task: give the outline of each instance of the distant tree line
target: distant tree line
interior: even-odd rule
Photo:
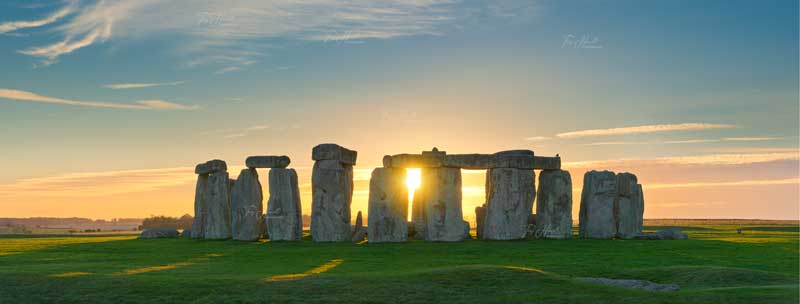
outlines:
[[[193,221],[193,217],[189,214],[185,214],[179,218],[175,217],[163,216],[152,216],[144,219],[140,228],[141,229],[168,228],[175,229],[190,229],[192,225]]]

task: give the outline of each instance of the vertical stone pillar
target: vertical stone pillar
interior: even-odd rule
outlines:
[[[567,239],[571,237],[572,233],[572,186],[570,172],[563,170],[544,170],[540,173],[536,205],[536,218],[534,235],[536,238],[555,239]]]
[[[315,147],[312,152],[312,159],[316,161],[313,168],[312,177],[312,202],[311,229],[312,239],[316,242],[339,242],[352,241],[352,229],[350,225],[350,207],[353,191],[353,166],[356,160],[356,152],[347,149],[335,144],[322,144]]]
[[[205,201],[203,197],[208,179],[208,174],[200,174],[197,181],[196,188],[194,203],[194,216],[190,234],[192,238],[200,239],[204,237],[204,219],[206,211]]]
[[[269,172],[269,196],[266,219],[267,231],[270,241],[294,241],[301,240],[302,236],[302,211],[298,181],[297,175],[294,169],[273,168]]]
[[[450,168],[441,167],[437,168],[421,168],[421,186],[415,193],[414,203],[421,202],[425,232],[424,233],[425,240],[430,241],[457,242],[465,239],[465,225],[462,214],[462,195],[461,190],[462,186],[461,171],[457,168]],[[419,195],[419,201],[415,197]]]
[[[475,208],[476,218],[476,238],[479,239],[483,239],[483,231],[485,223],[486,211],[486,204],[481,205],[483,206],[479,206]]]
[[[369,194],[368,219],[367,235],[369,243],[392,242],[403,242],[407,241],[408,233],[407,212],[408,214],[408,190],[405,183],[406,179],[406,168],[375,168],[371,174]]]
[[[261,223],[263,207],[263,197],[261,185],[258,179],[258,174],[255,168],[247,168],[242,170],[235,182],[231,192],[232,236],[234,240],[250,241],[254,241],[258,240],[261,234]]]
[[[581,198],[579,225],[580,235],[582,238],[603,239],[612,239],[617,233],[617,228],[615,222],[615,204],[617,196],[617,179],[614,173],[609,171],[589,171],[584,176],[583,186]]]
[[[204,239],[227,239],[231,238],[231,223],[229,177],[227,172],[221,171],[219,172],[214,172],[208,175],[208,181],[203,196],[205,202],[206,210],[204,217]]]
[[[487,208],[485,221],[482,235],[483,239],[494,240],[511,240],[526,238],[528,219],[531,213],[535,197],[535,175],[534,170],[510,168],[494,168],[488,170],[486,177]]]
[[[614,211],[616,224],[617,237],[625,239],[632,238],[641,233],[643,224],[643,218],[644,204],[642,188],[638,183],[636,175],[629,173],[619,173],[617,176],[617,196],[614,207]]]

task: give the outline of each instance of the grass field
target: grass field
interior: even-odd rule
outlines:
[[[798,225],[693,225],[684,227],[691,239],[683,241],[611,241],[589,240],[491,242],[472,240],[461,243],[428,243],[417,241],[401,244],[317,244],[310,241],[245,243],[233,241],[205,241],[186,239],[139,240],[130,235],[54,236],[0,236],[0,303],[57,302],[89,303],[260,302],[449,302],[640,303],[798,303],[799,261]],[[678,292],[652,292],[619,288],[577,281],[575,277],[598,277],[640,279],[681,285]]]

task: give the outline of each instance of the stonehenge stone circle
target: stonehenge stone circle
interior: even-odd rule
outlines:
[[[344,148],[334,144],[323,144],[315,147],[312,152],[312,158],[316,161],[313,167],[312,176],[312,200],[311,231],[312,239],[316,242],[342,242],[351,240],[352,233],[350,223],[350,207],[353,191],[353,166],[356,160],[356,152]]]
[[[641,232],[643,227],[643,219],[644,203],[642,189],[641,185],[639,184],[635,175],[630,173],[617,173],[618,196],[615,205],[615,217],[617,232],[617,237],[625,239],[633,238]]]
[[[371,175],[369,192],[368,215],[368,239],[370,243],[391,242],[403,242],[407,241],[408,233],[407,221],[408,203],[408,190],[406,184],[406,170],[403,168],[375,168]]]
[[[204,237],[204,220],[206,212],[206,203],[203,197],[203,193],[205,192],[205,188],[208,181],[208,174],[197,175],[198,177],[196,188],[194,204],[194,215],[192,227],[190,232],[191,238],[195,238],[199,239]]]
[[[209,173],[207,182],[203,194],[203,199],[205,207],[205,212],[203,215],[203,233],[205,239],[227,239],[231,238],[231,223],[230,188],[230,181],[228,177],[228,173],[223,171]]]
[[[462,196],[461,192],[462,182],[460,169],[454,168],[421,168],[421,187],[415,192],[415,206],[419,202],[423,212],[422,221],[424,221],[424,239],[428,241],[457,242],[465,239],[462,211]],[[416,199],[418,195],[420,200]]]
[[[562,170],[544,170],[540,173],[536,205],[536,219],[534,237],[538,238],[555,239],[566,239],[571,237],[572,233],[572,186],[570,172]]]
[[[262,187],[258,179],[258,174],[254,168],[247,168],[242,170],[235,182],[231,192],[231,213],[232,217],[231,222],[232,236],[233,240],[254,241],[258,240],[261,234],[263,203]]]
[[[302,213],[299,188],[297,175],[294,169],[273,168],[269,172],[269,195],[266,219],[267,233],[271,241],[294,241],[301,240],[302,236]]]
[[[612,239],[616,234],[616,227],[614,219],[614,209],[617,193],[617,179],[614,173],[609,171],[591,171],[585,173],[581,198],[579,231],[582,238],[603,239]]]
[[[178,231],[175,229],[159,228],[154,229],[146,229],[142,231],[139,237],[141,239],[169,238],[178,237],[179,235]]]
[[[246,166],[249,168],[286,168],[291,163],[289,156],[251,156],[246,159]]]
[[[487,201],[486,214],[483,226],[482,238],[489,240],[507,240],[522,239],[526,237],[528,218],[531,213],[535,197],[535,175],[533,170],[509,168],[495,168],[488,170],[486,177],[486,193]],[[514,151],[502,157],[504,164],[511,165],[516,165],[518,161],[524,159],[524,154],[518,154]]]

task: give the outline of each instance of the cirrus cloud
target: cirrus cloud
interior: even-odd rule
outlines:
[[[680,131],[718,129],[736,128],[736,125],[724,124],[700,123],[682,123],[678,124],[662,124],[612,128],[602,129],[597,129],[581,130],[562,133],[555,135],[560,138],[575,138],[601,136],[636,134],[665,132]]]
[[[9,89],[0,89],[0,99],[4,99],[31,102],[62,104],[76,106],[136,110],[194,110],[199,108],[197,105],[189,106],[161,100],[139,100],[133,104],[93,101],[73,100],[55,97],[44,96],[36,93],[21,90]]]

